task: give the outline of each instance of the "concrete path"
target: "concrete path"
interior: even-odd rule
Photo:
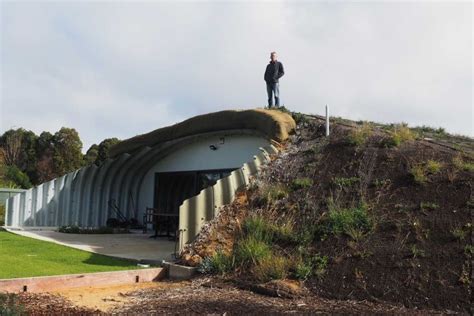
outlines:
[[[144,234],[140,232],[135,232],[127,234],[75,234],[61,233],[51,230],[7,230],[16,234],[41,240],[52,242],[70,247],[95,253],[118,257],[157,263],[163,260],[170,261],[174,252],[175,242],[167,240],[169,238],[149,238],[152,234]]]

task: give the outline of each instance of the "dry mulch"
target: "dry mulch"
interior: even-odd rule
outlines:
[[[440,312],[424,310],[409,310],[401,306],[384,303],[376,303],[365,301],[341,301],[325,299],[314,296],[305,296],[290,298],[273,297],[257,294],[251,291],[240,289],[232,284],[226,283],[214,278],[201,277],[196,279],[189,285],[183,288],[165,289],[150,289],[140,290],[129,294],[133,303],[111,311],[117,313],[140,314],[165,314],[169,315],[184,314],[212,314],[219,315],[262,314],[284,314],[288,313],[307,314],[321,313],[326,314],[342,313],[347,314],[375,313],[380,314],[406,313],[415,314],[435,314]]]

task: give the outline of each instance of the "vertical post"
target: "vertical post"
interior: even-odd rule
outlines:
[[[326,111],[326,136],[329,136],[329,110],[327,104],[326,105],[325,109]]]

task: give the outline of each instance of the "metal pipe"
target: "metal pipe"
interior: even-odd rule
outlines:
[[[329,136],[330,132],[329,131],[329,109],[327,103],[325,108],[326,112],[326,136]]]

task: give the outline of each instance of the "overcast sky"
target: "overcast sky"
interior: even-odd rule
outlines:
[[[91,145],[109,137],[127,138],[171,124],[199,114],[221,110],[260,107],[266,105],[266,93],[263,75],[271,51],[276,50],[287,72],[280,82],[282,104],[293,110],[322,114],[325,104],[329,104],[333,115],[354,119],[372,120],[382,122],[407,122],[411,125],[443,126],[450,132],[473,136],[473,6],[471,2],[287,2],[120,2],[37,2],[11,2],[1,0],[1,60],[0,133],[11,128],[23,127],[38,133],[45,130],[55,132],[63,126],[76,128],[84,143],[84,151]]]

